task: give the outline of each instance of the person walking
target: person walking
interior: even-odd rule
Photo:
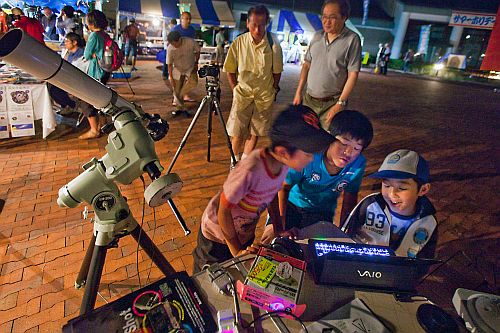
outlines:
[[[237,37],[230,46],[223,69],[227,74],[230,87],[233,92],[232,106],[227,123],[227,129],[230,136],[233,150],[238,161],[240,152],[243,150],[242,158],[246,157],[256,146],[259,137],[266,136],[272,121],[272,105],[279,88],[279,84],[283,67],[283,59],[281,47],[276,38],[266,31],[270,17],[268,9],[262,5],[249,8],[247,16],[247,27],[249,31]]]
[[[403,66],[402,70],[405,72],[407,72],[410,70],[410,66],[413,62],[414,56],[414,51],[411,49],[409,49],[405,54],[403,58]]]
[[[216,57],[215,61],[216,65],[220,66],[222,67],[225,59],[224,48],[227,43],[227,41],[225,35],[225,30],[224,28],[220,28],[219,32],[217,33],[215,37],[216,47]]]
[[[130,24],[125,27],[123,33],[125,41],[125,59],[127,59],[127,63],[130,55],[132,58],[131,62],[132,64],[132,70],[137,70],[136,66],[136,62],[138,49],[138,36],[140,35],[140,31],[136,24],[135,18],[130,18]]]
[[[388,64],[390,60],[391,51],[389,43],[385,43],[383,53],[381,57],[381,74],[383,75],[387,75]]]
[[[320,118],[322,128],[327,129],[335,114],[345,108],[349,97],[356,84],[361,66],[361,43],[358,35],[346,27],[345,23],[349,16],[350,6],[348,0],[328,0],[323,3],[322,14],[322,22],[323,30],[315,33],[308,48],[293,102],[296,105],[302,103],[315,111]],[[307,82],[307,89],[302,97],[302,92]]]

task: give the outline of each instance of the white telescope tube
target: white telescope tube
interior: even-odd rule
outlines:
[[[41,80],[46,81],[54,85],[99,109],[103,109],[112,105],[118,108],[125,107],[137,112],[136,107],[112,90],[81,71],[77,68],[61,58],[60,55],[19,29],[13,29],[3,36],[0,40],[0,58],[7,62],[20,68]]]

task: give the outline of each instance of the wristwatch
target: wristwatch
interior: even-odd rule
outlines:
[[[346,106],[347,104],[347,100],[343,100],[339,99],[337,102],[337,104],[341,105],[342,106]]]

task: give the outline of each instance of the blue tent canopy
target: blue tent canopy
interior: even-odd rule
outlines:
[[[120,0],[119,5],[119,11],[137,14],[151,15],[172,18],[179,18],[179,7],[184,8],[192,14],[192,24],[215,26],[235,27],[235,22],[232,13],[228,6],[226,1],[210,0]]]
[[[147,14],[171,18],[179,18],[178,1],[166,0],[119,0],[119,11],[134,13]]]
[[[78,10],[80,10],[87,14],[88,9],[89,8],[85,6],[83,1],[79,0],[38,0],[36,1],[0,1],[0,5],[7,4],[16,7],[22,8],[26,5],[33,3],[37,6],[43,7],[47,6],[57,12],[61,10],[65,5],[69,5]]]
[[[280,10],[278,15],[278,20],[272,22],[272,31],[281,32],[288,31],[301,34],[306,32],[311,34],[317,31],[322,30],[322,25],[321,20],[318,14],[295,12],[287,10]],[[353,31],[359,35],[363,45],[363,37],[359,30],[354,26],[350,20],[346,20],[346,26]]]

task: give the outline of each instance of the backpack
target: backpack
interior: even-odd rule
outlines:
[[[119,69],[123,62],[124,58],[124,54],[115,41],[111,39],[107,33],[100,31],[98,33],[103,37],[104,41],[104,49],[102,59],[98,59],[98,64],[103,70],[107,72],[111,72]]]

